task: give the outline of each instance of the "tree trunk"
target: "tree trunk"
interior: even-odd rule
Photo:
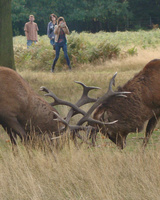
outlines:
[[[15,69],[14,61],[13,44],[12,24],[11,15],[11,0],[0,0],[0,65],[3,66],[8,67],[14,69]]]

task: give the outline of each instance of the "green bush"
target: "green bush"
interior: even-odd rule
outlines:
[[[134,47],[129,49],[128,48],[127,53],[131,56],[137,55],[137,49],[138,48]]]
[[[76,67],[79,65],[77,64],[91,63],[99,61],[104,61],[107,59],[111,59],[111,58],[119,55],[120,49],[117,45],[114,45],[104,41],[106,39],[103,39],[100,43],[99,39],[97,43],[96,39],[93,34],[88,33],[84,33],[84,32],[79,34],[75,32],[73,32],[67,37],[68,53],[72,67]],[[32,46],[28,49],[26,48],[26,44],[25,37],[21,36],[19,36],[14,38],[14,49],[16,66],[19,70],[23,69],[40,70],[50,70],[53,60],[55,56],[55,52],[52,48],[52,47],[49,43],[49,39],[45,36],[41,36],[38,43],[37,44]],[[64,57],[63,50],[62,52],[61,50],[59,59],[56,65],[56,67],[60,69],[66,67],[66,61]],[[89,38],[93,36],[93,41]]]
[[[117,45],[111,44],[107,42],[102,40],[102,42],[96,40],[97,38],[95,37],[94,39],[94,34],[84,33],[76,34],[78,33],[73,32],[70,36],[68,42],[68,50],[70,57],[74,58],[72,59],[76,58],[77,63],[92,63],[99,60],[103,59],[104,62],[106,59],[110,59],[114,57],[119,55],[120,49]],[[93,40],[91,40],[90,41],[89,36],[93,37]],[[74,60],[72,60],[72,61],[74,65]]]

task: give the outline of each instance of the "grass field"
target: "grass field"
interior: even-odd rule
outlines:
[[[124,58],[135,55],[139,54],[139,50],[146,50],[150,49],[157,50],[158,47],[160,47],[160,30],[158,29],[156,30],[147,31],[129,32],[114,32],[116,33],[101,32],[93,34],[84,32],[80,33],[72,32],[67,38],[68,52],[71,62],[72,68],[77,69],[83,64],[90,64],[95,65],[102,63],[107,60],[120,58]],[[20,36],[14,37],[14,45],[16,66],[20,70],[28,69],[36,71],[49,71],[53,62],[53,59],[55,55],[55,50],[54,52],[51,45],[50,45],[48,37],[45,35],[40,37],[39,38],[38,43],[34,47],[29,50],[26,49],[26,37]],[[63,71],[67,69],[66,62],[64,58],[62,51],[60,57],[56,65],[56,71]]]
[[[110,141],[99,134],[97,142],[98,146],[94,148],[87,145],[83,144],[77,149],[72,142],[66,144],[62,150],[58,152],[56,150],[52,152],[41,149],[26,149],[19,143],[18,148],[18,152],[15,156],[12,151],[11,144],[6,133],[1,128],[0,141],[0,199],[5,200],[96,200],[160,200],[160,129],[159,124],[155,130],[145,151],[141,148],[144,132],[128,134],[127,142],[127,146],[122,152]],[[109,38],[116,36],[115,42],[119,42],[122,48],[126,50],[136,45],[137,53],[131,56],[123,56],[102,62],[77,64],[70,73],[62,68],[62,71],[57,67],[56,73],[53,74],[49,72],[48,64],[44,65],[44,70],[28,68],[23,67],[24,61],[22,66],[17,68],[17,70],[25,80],[27,80],[32,87],[39,95],[43,96],[43,93],[39,91],[40,86],[44,85],[59,97],[74,103],[80,98],[82,90],[80,86],[74,83],[74,81],[81,81],[87,85],[100,87],[102,89],[90,92],[90,96],[95,97],[102,96],[106,91],[108,86],[108,82],[115,72],[119,72],[116,78],[116,87],[123,84],[138,72],[151,60],[159,57],[160,45],[158,32],[153,31],[148,33],[143,31],[139,33],[108,33]],[[15,47],[21,49],[25,45],[25,41],[23,37],[16,37],[14,42]],[[61,116],[65,117],[69,109],[64,106],[56,106]],[[128,34],[128,39],[131,35],[132,41],[122,44],[122,35],[125,41]],[[147,46],[145,49],[140,42],[140,38],[146,39]],[[48,97],[44,97],[49,103],[53,100]],[[149,37],[154,44],[149,45],[148,41]],[[80,115],[74,118],[72,123],[76,122]],[[100,33],[99,37],[104,37],[105,33]],[[88,105],[83,108],[86,110],[91,106]],[[90,40],[88,34],[85,39]],[[30,61],[26,58],[27,65]],[[157,45],[155,48],[156,40],[157,38]],[[20,61],[17,57],[16,62]],[[16,64],[20,66],[20,62]],[[43,41],[43,35],[41,42]]]

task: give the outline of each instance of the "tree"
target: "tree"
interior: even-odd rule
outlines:
[[[16,35],[24,35],[24,25],[28,19],[28,15],[32,14],[35,16],[35,20],[38,25],[39,29],[39,34],[42,35],[46,34],[46,30],[49,19],[49,15],[54,12],[58,17],[62,15],[65,19],[70,30],[70,31],[74,30],[78,32],[85,31],[93,32],[97,32],[102,30],[107,31],[115,31],[117,30],[122,31],[132,29],[143,28],[147,28],[152,23],[156,24],[160,24],[159,9],[160,11],[160,0],[66,0],[68,1],[62,0],[60,4],[59,0],[12,0],[12,12],[13,34]]]
[[[62,0],[61,4],[58,0],[47,0],[49,1],[43,0],[12,0],[12,12],[13,34],[16,35],[24,35],[24,30],[23,30],[25,22],[28,20],[28,16],[31,14],[35,15],[35,20],[38,25],[39,29],[39,34],[42,35],[46,34],[47,25],[49,21],[49,17],[51,13],[55,13],[58,17],[62,15],[65,19],[69,27],[70,31],[75,30],[78,32],[84,31],[97,32],[101,30],[113,31],[117,30],[125,30],[127,22],[131,17],[129,10],[129,5],[127,0],[66,0],[68,1]]]
[[[13,44],[12,24],[11,17],[11,0],[0,0],[0,64],[1,66],[5,66],[10,68],[15,69],[14,61]]]
[[[12,8],[12,12],[11,10],[12,15],[12,19],[13,33],[14,37],[16,35],[21,35],[23,34],[24,36],[24,26],[26,21],[28,21],[29,15],[32,14],[29,9],[25,7],[26,3],[26,1],[24,0],[12,0],[11,6]]]
[[[133,23],[132,21],[130,22],[134,25],[133,27],[138,25],[140,27],[144,28],[148,28],[151,23],[155,24],[159,24],[160,22],[159,14],[160,6],[160,0],[128,0],[129,6],[132,11],[133,15]]]

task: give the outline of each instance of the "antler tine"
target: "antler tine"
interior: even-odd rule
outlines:
[[[109,86],[109,90],[112,90],[112,85],[116,86],[115,85],[115,78],[117,75],[117,71],[113,76],[111,80],[110,81]]]
[[[123,97],[127,97],[128,96],[122,94],[130,94],[132,92],[115,92],[117,96]]]
[[[109,90],[112,91],[114,91],[112,89],[112,85],[116,86],[115,85],[115,78],[117,75],[117,71],[113,76],[111,80],[110,81],[109,86]],[[126,95],[123,94],[128,94],[132,92],[114,92],[114,94],[118,96],[127,97]]]
[[[58,113],[53,111],[53,112],[56,116],[57,118],[52,120],[57,121],[63,122],[62,123],[66,126],[64,127],[68,127],[68,122],[67,124],[66,120],[63,119]]]
[[[75,83],[80,84],[83,88],[83,92],[81,98],[77,101],[75,105],[79,107],[81,107],[81,106],[86,104],[89,103],[97,101],[98,100],[94,98],[90,98],[88,95],[89,91],[95,89],[101,89],[101,88],[93,86],[87,86],[83,83],[79,81],[75,81]],[[69,109],[71,110],[68,112],[67,118],[66,116],[66,121],[69,122],[71,118],[74,114],[74,113],[73,109]]]
[[[50,92],[45,86],[41,86],[39,90],[47,93],[51,93]],[[54,102],[50,103],[51,106],[55,106],[59,104],[55,101],[55,100],[54,98]],[[45,96],[49,96],[47,95],[45,94]]]
[[[49,91],[45,86],[41,86],[39,90],[42,91],[43,91],[47,93],[49,93]]]
[[[93,124],[106,125],[111,125],[117,122],[119,121],[117,120],[110,122],[104,122],[97,120],[91,119],[93,118],[88,118],[87,121],[93,123]]]
[[[66,101],[62,100],[56,96],[53,92],[49,91],[47,88],[42,86],[40,89],[43,91],[47,92],[48,93],[44,95],[47,96],[49,96],[53,98],[54,98],[55,102],[51,104],[54,105],[52,104],[57,105],[65,105],[70,107],[75,111],[83,115],[85,115],[85,111],[84,111],[78,107],[78,106]]]
[[[89,91],[95,89],[101,89],[101,88],[93,86],[87,86],[83,83],[78,81],[75,81],[75,83],[80,84],[83,88],[83,92],[81,97],[77,103],[75,104],[80,107],[81,106],[85,104],[86,103],[94,102],[98,99],[93,98],[90,98],[88,95]]]

